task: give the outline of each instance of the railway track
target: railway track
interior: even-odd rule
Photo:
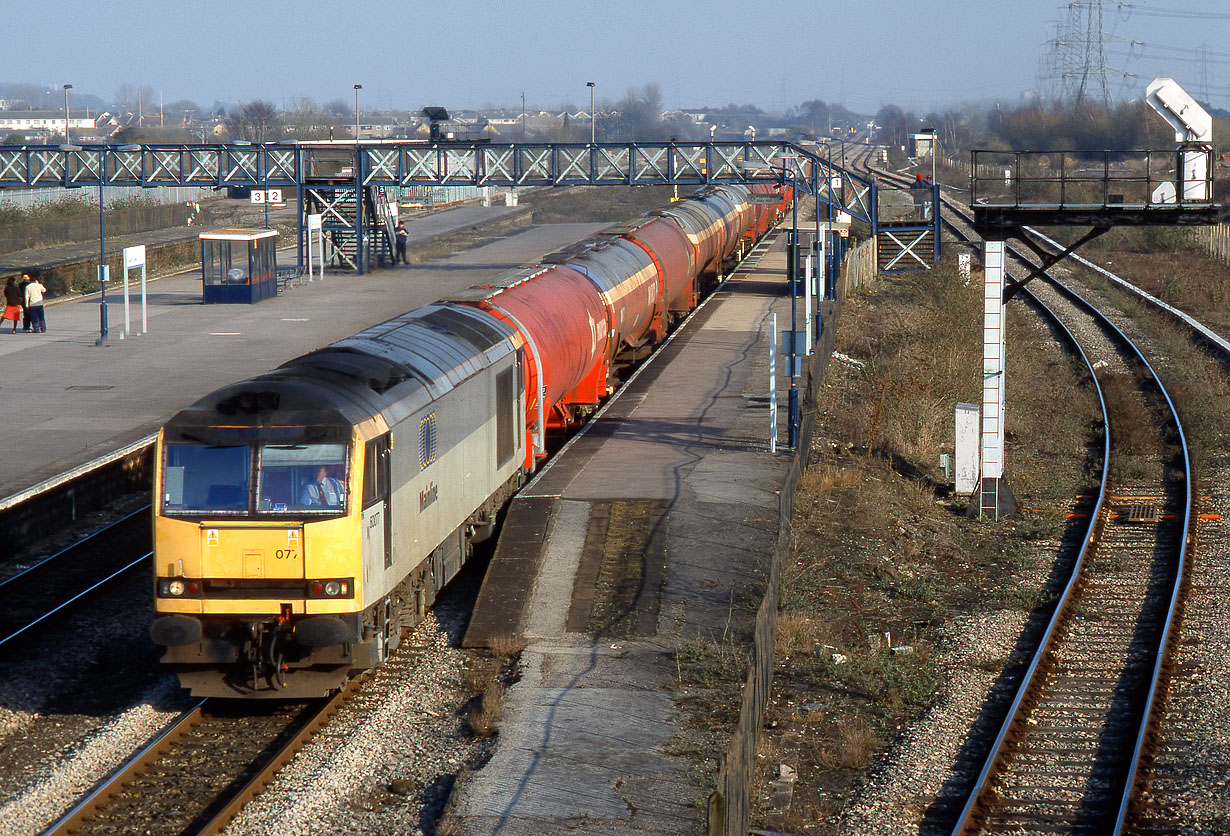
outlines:
[[[45,832],[46,836],[66,836],[70,834],[214,834],[222,831],[245,802],[252,799],[359,687],[359,679],[331,698],[303,703],[264,705],[258,709],[221,700],[205,700],[186,712],[91,791]]]
[[[134,576],[151,556],[151,523],[148,505],[71,545],[0,581],[0,651],[31,636],[37,627],[56,617],[65,618],[73,607],[89,601],[93,595],[117,579]]]
[[[1135,815],[1158,733],[1160,697],[1164,694],[1187,567],[1193,509],[1191,465],[1181,421],[1162,382],[1139,349],[1094,306],[1068,288],[1046,276],[1048,282],[1029,294],[1038,308],[1058,322],[1085,359],[1101,400],[1105,423],[1102,480],[1082,545],[1039,643],[953,827],[952,834],[1088,832],[1120,833]],[[950,202],[948,224],[960,236],[972,241],[967,214]]]

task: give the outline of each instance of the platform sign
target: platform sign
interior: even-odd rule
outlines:
[[[801,355],[806,353],[807,346],[806,331],[801,330],[799,331],[782,331],[780,335],[780,350],[782,355]]]
[[[955,494],[972,494],[978,483],[980,427],[979,416],[979,406],[975,404],[957,403],[955,415]]]
[[[324,279],[324,252],[323,215],[318,213],[307,215],[307,272],[309,281],[313,281],[313,246],[314,240],[318,247],[316,262],[319,266],[321,279]]]
[[[123,248],[123,260],[124,264],[123,281],[124,327],[121,339],[131,333],[130,316],[129,271],[139,268],[141,272],[140,278],[141,298],[141,334],[147,333],[148,322],[147,309],[147,299],[146,248],[144,244]]]
[[[131,269],[146,265],[146,250],[145,245],[138,245],[130,247],[123,248],[123,254],[125,269]]]
[[[279,204],[283,203],[282,190],[279,188],[265,190],[257,189],[252,189],[250,195],[250,202],[253,204],[262,204],[266,203],[273,204]]]

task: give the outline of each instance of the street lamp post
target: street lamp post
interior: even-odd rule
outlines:
[[[95,342],[96,347],[101,346],[105,343],[109,333],[108,312],[106,297],[106,285],[109,277],[105,257],[104,186],[106,163],[105,153],[100,152],[99,179],[99,220],[100,242],[100,262],[98,276],[100,284],[100,328],[99,337]]]
[[[595,99],[595,82],[589,81],[586,86],[590,89],[591,103],[590,115],[591,119],[591,145],[596,143],[596,122]]]
[[[69,95],[68,91],[73,88],[73,84],[63,84],[65,111],[65,144],[71,144],[70,131],[69,104]]]
[[[359,92],[362,88],[362,84],[354,84],[355,98],[355,137],[356,145],[359,141],[360,123],[359,98]]]
[[[268,161],[268,152],[265,143],[261,142],[260,147],[258,161],[262,170],[264,191],[264,211],[265,229],[269,229],[269,210]]]

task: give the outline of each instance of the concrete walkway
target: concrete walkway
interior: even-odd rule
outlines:
[[[489,763],[465,783],[459,803],[463,834],[490,836],[542,836],[546,834],[704,834],[709,786],[728,737],[706,734],[707,718],[689,712],[677,661],[686,648],[743,646],[778,538],[779,491],[790,467],[789,454],[768,452],[768,355],[771,311],[778,312],[779,330],[789,329],[790,299],[785,294],[783,237],[754,266],[735,275],[678,337],[569,448],[514,500],[475,615],[475,624],[489,618],[488,630],[518,632],[525,640],[520,680],[507,693],[497,750]],[[518,572],[530,572],[523,605],[510,596],[501,558],[507,547]],[[618,595],[608,570],[622,566],[634,580]],[[536,541],[505,544],[515,528],[540,530]],[[611,562],[623,542],[638,537],[630,563]],[[514,615],[501,624],[496,612]]]

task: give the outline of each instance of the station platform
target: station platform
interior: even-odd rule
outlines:
[[[8,454],[0,457],[0,511],[65,480],[125,448],[148,440],[168,417],[214,389],[278,365],[290,359],[523,264],[594,233],[606,224],[564,224],[532,228],[486,245],[434,261],[365,273],[327,271],[323,280],[297,282],[279,296],[253,304],[203,304],[199,269],[147,282],[147,333],[141,334],[140,281],[130,284],[127,336],[120,280],[108,283],[109,336],[100,347],[100,295],[49,301],[46,334],[0,331],[0,425],[6,429]],[[411,244],[497,223],[516,210],[505,207],[462,207],[407,221]],[[37,256],[26,258],[17,269],[29,269],[45,262]],[[72,254],[58,248],[45,259],[69,258]],[[293,250],[278,257],[293,259]]]
[[[768,374],[771,312],[778,314],[778,330],[789,330],[791,307],[785,280],[785,234],[772,233],[659,353],[512,502],[465,641],[479,647],[514,635],[524,642],[519,680],[507,690],[496,751],[488,764],[465,781],[456,807],[463,833],[508,836],[563,834],[704,833],[708,789],[699,784],[697,771],[712,779],[720,749],[702,759],[687,753],[678,658],[690,648],[724,649],[744,641],[778,544],[780,492],[791,468],[791,451],[769,452]],[[779,439],[785,440],[785,380],[780,379]]]

